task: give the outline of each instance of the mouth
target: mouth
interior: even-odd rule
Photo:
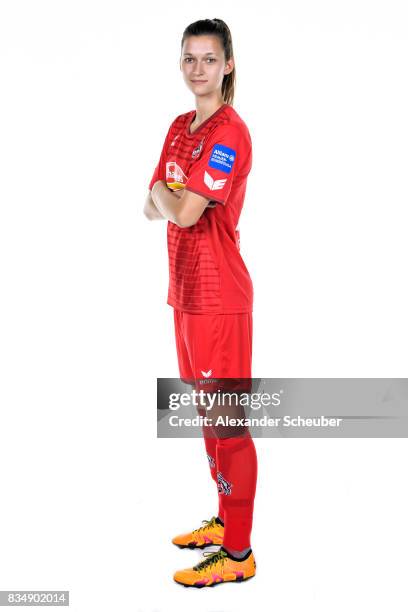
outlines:
[[[193,83],[205,83],[208,81],[204,80],[192,80]]]

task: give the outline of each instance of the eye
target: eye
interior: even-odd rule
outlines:
[[[193,62],[193,58],[189,57],[185,57],[187,58],[184,58],[184,62],[189,63],[191,62],[188,60],[192,60]]]
[[[210,63],[212,63],[216,61],[216,59],[214,58],[207,58]]]

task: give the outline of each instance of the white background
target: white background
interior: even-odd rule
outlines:
[[[407,250],[407,15],[404,1],[352,1],[206,2],[201,8],[190,2],[36,1],[2,1],[0,5],[0,174],[1,350],[0,491],[0,589],[69,589],[74,612],[130,611],[143,612],[181,611],[224,612],[249,609],[289,611],[406,611],[407,490],[406,483],[407,447],[405,439],[330,440],[274,439],[257,440],[259,474],[252,542],[258,568],[257,577],[247,583],[200,590],[183,588],[171,581],[173,572],[198,561],[198,552],[178,550],[169,543],[174,534],[196,527],[216,512],[216,495],[201,440],[156,440],[155,378],[178,376],[170,306],[166,306],[167,266],[165,223],[149,223],[142,214],[145,195],[169,125],[176,115],[194,109],[194,99],[183,83],[178,64],[182,30],[196,19],[219,17],[229,23],[233,36],[238,80],[235,107],[251,131],[254,161],[240,224],[242,254],[255,284],[253,376],[272,377],[403,377],[407,375],[406,274]]]

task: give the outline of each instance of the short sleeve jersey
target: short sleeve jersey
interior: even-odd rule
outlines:
[[[195,116],[195,111],[188,112],[177,117],[171,125],[167,134],[159,161],[149,185],[150,190],[157,180],[163,180],[171,190],[186,189],[208,198],[209,204],[195,225],[182,228],[169,221],[167,225],[167,237],[169,261],[169,283],[167,303],[178,310],[199,314],[221,314],[253,312],[253,289],[251,279],[240,253],[239,232],[238,226],[246,190],[247,179],[252,163],[252,148],[250,135],[247,126],[232,106],[224,103],[219,109],[191,133],[190,126]]]

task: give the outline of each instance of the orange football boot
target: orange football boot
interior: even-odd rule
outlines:
[[[209,521],[205,520],[201,522],[206,523],[201,527],[190,532],[176,536],[172,540],[173,543],[181,548],[204,548],[213,545],[222,545],[224,534],[224,526],[217,522],[216,523],[217,517],[213,516]]]
[[[247,555],[241,560],[236,560],[230,557],[222,547],[218,552],[212,553],[203,553],[207,558],[192,568],[178,571],[174,574],[174,580],[186,587],[195,587],[199,588],[213,586],[220,583],[227,582],[241,582],[254,576],[256,571],[256,564],[252,550],[248,551]]]

